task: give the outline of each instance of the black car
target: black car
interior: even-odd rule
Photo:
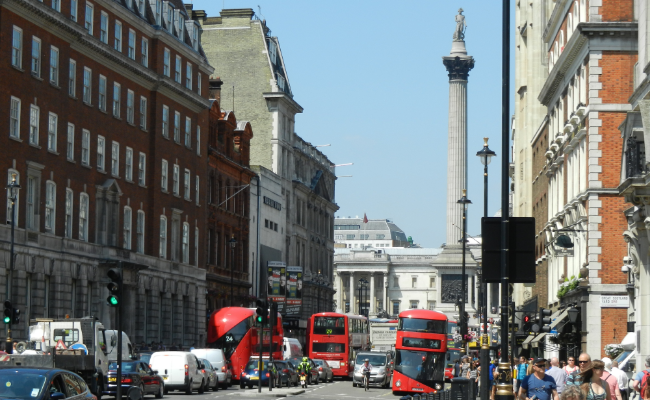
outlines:
[[[307,384],[319,384],[319,375],[318,367],[311,358],[307,358],[309,363],[311,367],[310,372],[312,373],[307,376]],[[303,357],[296,357],[288,360],[292,364],[293,364],[297,372]]]
[[[141,351],[143,352],[139,352],[138,355],[139,360],[147,364],[150,364],[150,360],[152,355],[154,352],[152,351]]]
[[[90,391],[84,379],[72,372],[59,369],[47,368],[17,367],[0,367],[0,399],[41,400],[63,400],[69,398],[82,400],[95,400],[96,398]]]
[[[139,361],[130,361],[122,362],[122,393],[125,397],[131,387],[139,387],[143,396],[150,394],[154,394],[156,398],[162,398],[164,391],[164,382],[161,376],[151,369],[148,364],[138,360]],[[103,394],[115,396],[117,391],[117,376],[116,363],[113,362],[109,364],[109,369]]]
[[[278,387],[286,386],[286,387],[299,385],[299,377],[297,372],[295,368],[290,361],[275,361],[274,363],[276,367],[278,374],[276,385]]]

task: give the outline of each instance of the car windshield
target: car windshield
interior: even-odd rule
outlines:
[[[125,373],[135,372],[138,363],[136,362],[127,363],[123,362],[122,365],[122,372]],[[112,361],[109,365],[108,369],[112,371],[116,371],[117,369],[117,363]]]
[[[46,383],[47,383],[46,374],[40,371],[34,370],[8,369],[2,369],[0,372],[0,399],[32,399],[40,397]]]
[[[364,364],[364,360],[367,359],[369,360],[369,364],[373,366],[373,367],[384,366],[386,365],[386,355],[382,355],[358,354],[357,357],[356,361],[356,365],[360,365]]]
[[[277,362],[277,361],[275,362],[276,368],[281,369],[285,369],[287,368],[287,364],[284,362]]]
[[[250,360],[246,366],[245,370],[257,369],[258,367],[258,360]],[[267,369],[268,360],[262,360],[263,366],[262,370]]]
[[[406,317],[399,318],[398,331],[402,331],[421,332],[432,333],[447,334],[447,320],[438,320],[422,319]]]

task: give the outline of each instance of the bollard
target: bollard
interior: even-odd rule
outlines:
[[[415,400],[421,400],[421,396],[418,394],[416,394],[412,396],[412,399]]]

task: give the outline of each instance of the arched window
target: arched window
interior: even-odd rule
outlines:
[[[579,21],[582,22],[587,22],[586,4],[586,0],[580,0],[579,13],[580,17]]]
[[[66,189],[65,206],[65,229],[64,236],[67,238],[72,238],[73,211],[73,193],[72,189],[68,188]]]
[[[80,195],[79,228],[79,240],[88,242],[88,227],[89,205],[89,199],[87,193],[81,193]]]
[[[186,221],[184,224],[183,222],[182,235],[182,262],[186,264],[189,264],[189,225]]]
[[[132,209],[127,206],[124,207],[123,224],[123,248],[131,251],[132,243]]]
[[[165,259],[167,255],[167,218],[164,216],[160,216],[160,223],[159,246],[159,257]]]
[[[46,184],[45,209],[45,232],[55,233],[56,202],[56,184],[52,181],[47,181]]]
[[[11,194],[9,190],[6,190],[7,201],[6,212],[6,223],[10,225],[13,217],[12,212],[12,205]],[[16,184],[20,186],[20,175],[17,170],[13,169],[9,169],[8,172],[7,185],[12,184],[12,180],[15,179]],[[19,219],[19,198],[20,190],[16,190],[15,211],[15,221],[17,227]]]
[[[574,1],[573,12],[573,19],[574,29],[578,27],[576,26],[581,22],[580,20],[580,16],[579,11],[580,9],[578,0],[576,0]]]
[[[567,17],[567,41],[569,40],[573,32],[573,18],[571,13],[569,13]]]
[[[561,53],[564,49],[565,42],[564,41],[564,31],[560,31],[559,40],[559,53],[557,54],[561,54]]]

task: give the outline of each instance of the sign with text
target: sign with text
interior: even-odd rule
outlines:
[[[573,257],[574,255],[574,248],[566,248],[558,246],[554,246],[555,255],[558,257]]]
[[[601,295],[601,308],[629,308],[629,296],[625,295],[619,295],[621,296],[613,295]]]
[[[299,317],[301,315],[302,295],[303,276],[302,267],[296,266],[288,266],[286,269],[286,282],[287,288],[285,309],[284,316],[295,316]]]
[[[284,312],[284,308],[286,295],[286,274],[285,276],[286,265],[284,262],[272,261],[267,262],[267,278],[268,282],[267,293],[268,299],[278,304],[278,311],[282,313]]]

